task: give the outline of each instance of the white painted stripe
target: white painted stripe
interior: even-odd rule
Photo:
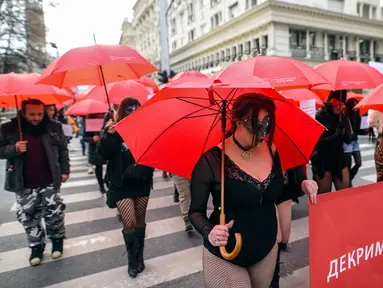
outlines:
[[[81,193],[69,194],[61,195],[65,204],[80,202],[94,200],[102,197],[102,194],[98,191],[96,192],[85,192]],[[14,203],[12,206],[10,211],[14,212],[16,209],[17,204]]]
[[[376,174],[372,174],[365,176],[361,177],[361,179],[371,182],[375,183],[377,181],[377,177]]]
[[[66,258],[76,256],[93,252],[118,246],[124,244],[123,238],[121,233],[121,229],[116,229],[108,231],[65,240],[64,245],[64,252],[62,258]],[[185,229],[185,224],[181,217],[174,217],[163,220],[147,223],[147,237],[146,239],[158,237],[182,231]],[[30,250],[29,248],[23,248],[19,249],[0,253],[0,273],[28,267],[30,266],[27,260],[29,256]],[[52,260],[49,254],[51,250],[51,243],[47,243],[47,245],[43,262],[51,262]]]
[[[280,279],[280,287],[283,288],[308,288],[310,287],[309,266],[305,267],[294,271],[292,275],[289,275]]]
[[[374,155],[375,151],[374,149],[372,150],[368,149],[370,150],[361,151],[361,154],[362,158],[367,156],[371,156]]]
[[[71,225],[76,224],[109,218],[115,217],[116,213],[116,209],[111,209],[107,207],[100,207],[91,209],[73,212],[67,213],[65,215],[65,225]],[[171,196],[158,197],[149,199],[147,210],[150,210],[162,208],[179,205],[179,203],[174,203],[172,194]],[[16,221],[12,222],[7,222],[0,225],[0,237],[8,236],[17,234],[24,233],[24,229],[20,223]]]
[[[367,143],[363,143],[359,145],[361,149],[368,148],[373,148],[376,146],[373,144]]]
[[[92,179],[80,180],[72,182],[68,182],[64,183],[61,185],[61,189],[66,189],[75,187],[79,187],[91,185],[95,185],[99,182],[96,181],[98,180],[94,178]]]
[[[122,267],[75,279],[63,282],[47,287],[48,288],[65,288],[69,287],[73,288],[98,287],[119,288],[124,287],[126,288],[131,287],[137,288],[142,287],[150,287],[158,284],[167,282],[182,277],[202,271],[202,246],[196,247],[150,259],[145,262],[145,273],[140,274],[139,277],[132,279],[127,272],[127,266]]]
[[[362,166],[358,169],[361,170],[373,168],[375,168],[375,162],[374,160],[370,160],[364,161],[362,159]]]
[[[70,161],[70,166],[78,166],[82,165],[80,166],[84,165],[87,166],[88,164],[88,160],[80,160],[76,161]]]
[[[96,287],[120,288],[121,287],[149,287],[163,283],[202,271],[202,246],[192,248],[150,259],[145,261],[146,266],[145,273],[134,279],[130,278],[126,271],[126,266],[101,272],[96,274],[91,275],[59,283],[48,287],[49,288],[65,288],[69,287],[73,288]],[[291,238],[291,242],[296,241],[307,236],[307,218],[298,220],[292,222],[292,231],[306,231],[301,235],[292,233]],[[306,287],[304,286],[281,286],[286,287]],[[285,283],[284,278],[281,282]]]
[[[70,156],[70,160],[73,161],[88,161],[88,157],[87,156],[83,156],[82,155],[78,156]]]

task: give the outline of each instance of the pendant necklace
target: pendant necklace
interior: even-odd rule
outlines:
[[[247,161],[251,159],[251,154],[250,150],[253,148],[251,147],[247,149],[242,146],[237,140],[233,134],[233,140],[236,145],[236,146],[242,150],[243,150],[241,157],[245,160]]]

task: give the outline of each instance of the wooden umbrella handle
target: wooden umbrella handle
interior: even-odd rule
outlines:
[[[220,253],[224,259],[228,260],[232,260],[237,257],[242,247],[242,238],[240,233],[235,233],[236,244],[232,252],[231,253],[227,252],[226,248],[223,246],[219,247]],[[220,214],[220,225],[225,225],[225,214]]]

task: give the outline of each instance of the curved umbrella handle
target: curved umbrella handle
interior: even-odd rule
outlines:
[[[220,252],[220,253],[224,259],[228,260],[232,260],[237,257],[242,247],[242,238],[240,233],[235,233],[236,244],[232,252],[230,253],[227,252],[225,247],[223,246],[219,248]]]

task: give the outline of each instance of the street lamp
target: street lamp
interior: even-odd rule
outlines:
[[[50,42],[48,43],[50,44],[52,48],[56,49],[56,58],[59,58],[59,54],[58,45],[57,47],[56,43]]]

